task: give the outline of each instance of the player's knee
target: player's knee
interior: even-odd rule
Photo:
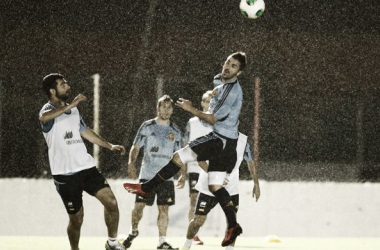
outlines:
[[[182,165],[178,165],[182,167],[185,164],[191,161],[196,161],[197,159],[197,154],[188,146],[185,147],[175,152],[172,159],[175,163],[177,160],[177,162]]]
[[[193,219],[193,221],[195,225],[195,226],[199,227],[203,225],[206,219],[206,216],[204,215],[195,215]]]
[[[107,211],[112,212],[118,212],[118,205],[117,201],[115,197],[110,197],[105,203],[104,201],[104,205],[107,210]]]
[[[84,217],[84,213],[82,207],[78,212],[74,214],[70,214],[69,217],[70,222],[71,226],[77,227],[75,228],[81,227],[81,226],[83,223]]]

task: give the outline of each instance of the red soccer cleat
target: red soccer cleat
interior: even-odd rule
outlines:
[[[238,223],[237,225],[231,228],[226,229],[225,236],[225,238],[223,240],[221,245],[224,247],[229,245],[233,243],[239,235],[243,232],[242,229]]]
[[[198,236],[194,236],[194,238],[192,240],[192,244],[197,245],[203,245],[204,244],[203,241],[200,240]]]
[[[143,191],[142,191],[141,187],[141,183],[125,183],[123,184],[125,189],[129,192],[135,194],[145,197],[149,196],[149,193],[147,193]]]

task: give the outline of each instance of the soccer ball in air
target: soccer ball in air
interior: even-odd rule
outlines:
[[[251,19],[255,19],[261,16],[263,13],[265,9],[265,5],[264,0],[241,0],[240,5],[240,10],[243,16]]]

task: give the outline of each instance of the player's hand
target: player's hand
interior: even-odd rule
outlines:
[[[82,94],[78,94],[80,95],[77,95],[71,103],[71,106],[72,104],[75,108],[80,102],[85,101],[87,100],[87,97]]]
[[[175,105],[179,107],[180,107],[186,111],[191,111],[191,110],[193,107],[192,103],[191,102],[191,101],[181,98],[180,97],[178,101],[177,101]]]
[[[181,189],[185,186],[186,176],[187,175],[181,175],[178,180],[176,187],[176,188]]]
[[[259,185],[254,185],[252,195],[253,198],[257,197],[256,198],[256,203],[260,197],[260,189]]]
[[[125,148],[123,146],[119,145],[112,145],[110,150],[113,151],[121,151],[121,155],[124,155],[125,153]]]
[[[128,178],[133,179],[137,179],[136,169],[135,164],[136,163],[132,162],[128,164]]]

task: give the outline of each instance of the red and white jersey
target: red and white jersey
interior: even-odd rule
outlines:
[[[88,152],[80,134],[80,133],[86,129],[86,126],[83,121],[77,108],[75,107],[45,124],[41,124],[42,129],[48,148],[49,161],[52,175],[61,175],[73,173],[94,167],[95,163],[94,159]],[[56,108],[54,105],[49,102],[40,110],[40,115],[45,112],[49,111]]]
[[[239,132],[239,134],[236,151],[237,149],[237,160],[233,170],[230,174],[227,175],[226,179],[228,179],[228,183],[224,186],[227,191],[228,191],[230,195],[235,195],[239,194],[239,188],[238,190],[239,180],[239,168],[243,159],[244,159],[244,154],[246,150],[250,151],[248,146],[247,148],[247,136]],[[198,182],[195,187],[198,191],[202,193],[211,196],[215,196],[209,191],[208,184],[208,173],[207,173],[201,169],[199,176]],[[246,152],[249,154],[250,156],[250,152]]]

